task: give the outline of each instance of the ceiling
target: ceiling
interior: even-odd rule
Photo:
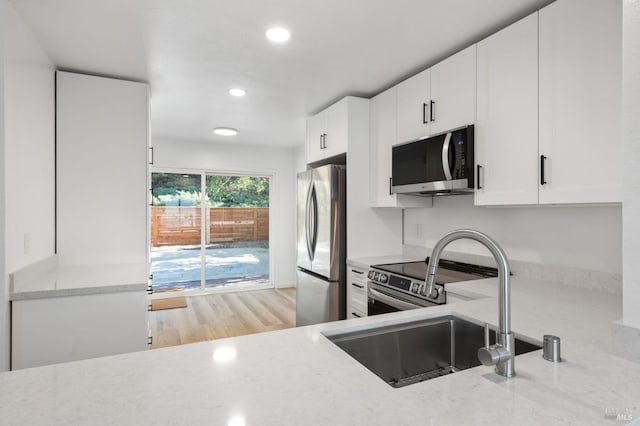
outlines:
[[[58,68],[62,69],[145,81],[151,85],[151,120],[153,137],[176,139],[287,147],[300,146],[304,143],[306,118],[346,95],[373,96],[386,88],[550,2],[546,0],[181,0],[11,0],[12,4],[34,33]],[[291,33],[291,41],[280,45],[267,41],[265,31],[273,25],[285,26]],[[212,130],[218,126],[236,127],[240,133],[231,139],[213,135]],[[227,93],[231,87],[243,87],[248,93],[244,98],[233,98]]]

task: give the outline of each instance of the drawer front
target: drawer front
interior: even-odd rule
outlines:
[[[367,300],[366,298],[362,299],[352,298],[350,306],[351,310],[356,310],[362,313],[366,313],[367,311]]]
[[[366,302],[366,297],[367,289],[366,282],[361,282],[350,280],[348,284],[351,292],[351,297],[356,299],[365,300]]]
[[[347,319],[358,318],[366,317],[367,316],[366,311],[364,312],[358,309],[350,309],[347,313]]]
[[[347,277],[347,318],[355,318],[367,316],[367,276],[368,270],[354,267],[349,267]]]

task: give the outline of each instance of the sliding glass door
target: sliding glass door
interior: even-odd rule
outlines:
[[[151,239],[151,257],[154,291],[172,291],[190,289],[199,289],[201,285],[201,175],[197,174],[167,173],[152,173]]]
[[[208,173],[154,173],[152,177],[151,236],[151,259],[154,287],[157,291],[201,290],[213,291],[270,287],[269,216],[270,176],[229,175]]]
[[[206,286],[210,288],[265,285],[269,285],[269,177],[221,175],[206,175],[207,208],[206,217]]]

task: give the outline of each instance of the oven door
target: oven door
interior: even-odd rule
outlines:
[[[433,306],[437,306],[437,304],[417,299],[387,287],[382,286],[369,280],[368,285],[368,316],[420,308]]]

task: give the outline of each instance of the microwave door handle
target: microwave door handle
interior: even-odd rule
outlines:
[[[449,181],[452,180],[451,170],[450,161],[449,163],[450,149],[451,149],[450,145],[452,134],[450,131],[446,135],[442,151],[442,165],[444,172],[445,176],[445,180]]]

